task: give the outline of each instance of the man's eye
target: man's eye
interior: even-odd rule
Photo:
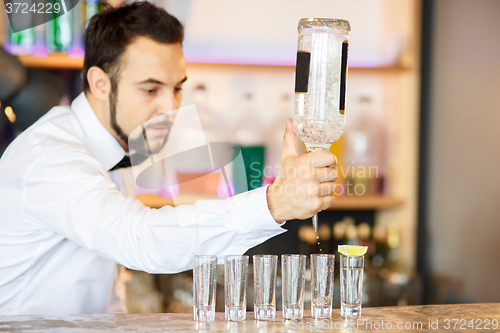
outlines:
[[[181,92],[183,89],[181,87],[177,87],[173,89],[175,90],[173,91],[177,92]]]
[[[149,94],[155,93],[156,91],[156,89],[144,89],[145,92]]]

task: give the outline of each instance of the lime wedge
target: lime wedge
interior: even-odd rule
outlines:
[[[367,252],[368,247],[367,246],[347,245],[339,245],[338,247],[338,251],[341,255],[345,256],[356,257],[360,257],[366,254]]]

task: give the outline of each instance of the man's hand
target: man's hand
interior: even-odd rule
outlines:
[[[335,180],[339,177],[336,169],[337,163],[335,155],[328,151],[318,151],[298,156],[296,145],[296,136],[293,129],[293,121],[289,118],[286,122],[286,128],[278,175],[274,182],[267,188],[267,196],[268,206],[274,219],[279,223],[292,219],[303,219],[310,218],[318,212],[329,208],[333,203],[335,198],[331,195],[335,190]]]

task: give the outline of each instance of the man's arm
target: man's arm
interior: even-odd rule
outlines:
[[[195,254],[214,254],[220,256],[231,254],[240,254],[272,237],[285,231],[274,220],[267,207],[266,188],[261,188],[223,200],[197,201],[195,205],[183,205],[175,208],[168,206],[158,209],[147,208],[137,200],[126,198],[118,191],[106,172],[93,156],[81,151],[74,151],[49,155],[25,174],[26,193],[24,205],[26,221],[35,228],[56,232],[99,255],[115,261],[127,267],[154,273],[174,273],[192,268],[192,259]]]

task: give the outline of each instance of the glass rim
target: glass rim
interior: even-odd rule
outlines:
[[[310,17],[312,18],[303,18],[299,20],[298,27],[299,32],[303,28],[312,29],[332,29],[345,31],[349,32],[351,30],[350,26],[349,21],[344,19],[324,18],[316,18]]]
[[[282,258],[284,257],[295,258],[299,257],[297,258],[305,258],[308,256],[301,254],[282,254],[281,256]]]
[[[346,262],[361,262],[361,260],[364,264],[364,260],[365,256],[353,257],[355,256],[339,256],[341,257],[340,260],[341,263]]]
[[[276,258],[277,260],[278,256],[279,255],[253,255],[254,260],[255,258],[260,259],[272,259]]]
[[[228,259],[234,259],[238,258],[243,259],[247,258],[248,260],[249,256],[247,255],[227,255],[223,258]]]
[[[195,255],[194,257],[195,259],[198,258],[202,259],[217,258],[217,256],[215,255]]]
[[[335,254],[329,254],[323,253],[325,254],[310,254],[310,256],[311,258],[316,257],[332,258],[335,258]]]

